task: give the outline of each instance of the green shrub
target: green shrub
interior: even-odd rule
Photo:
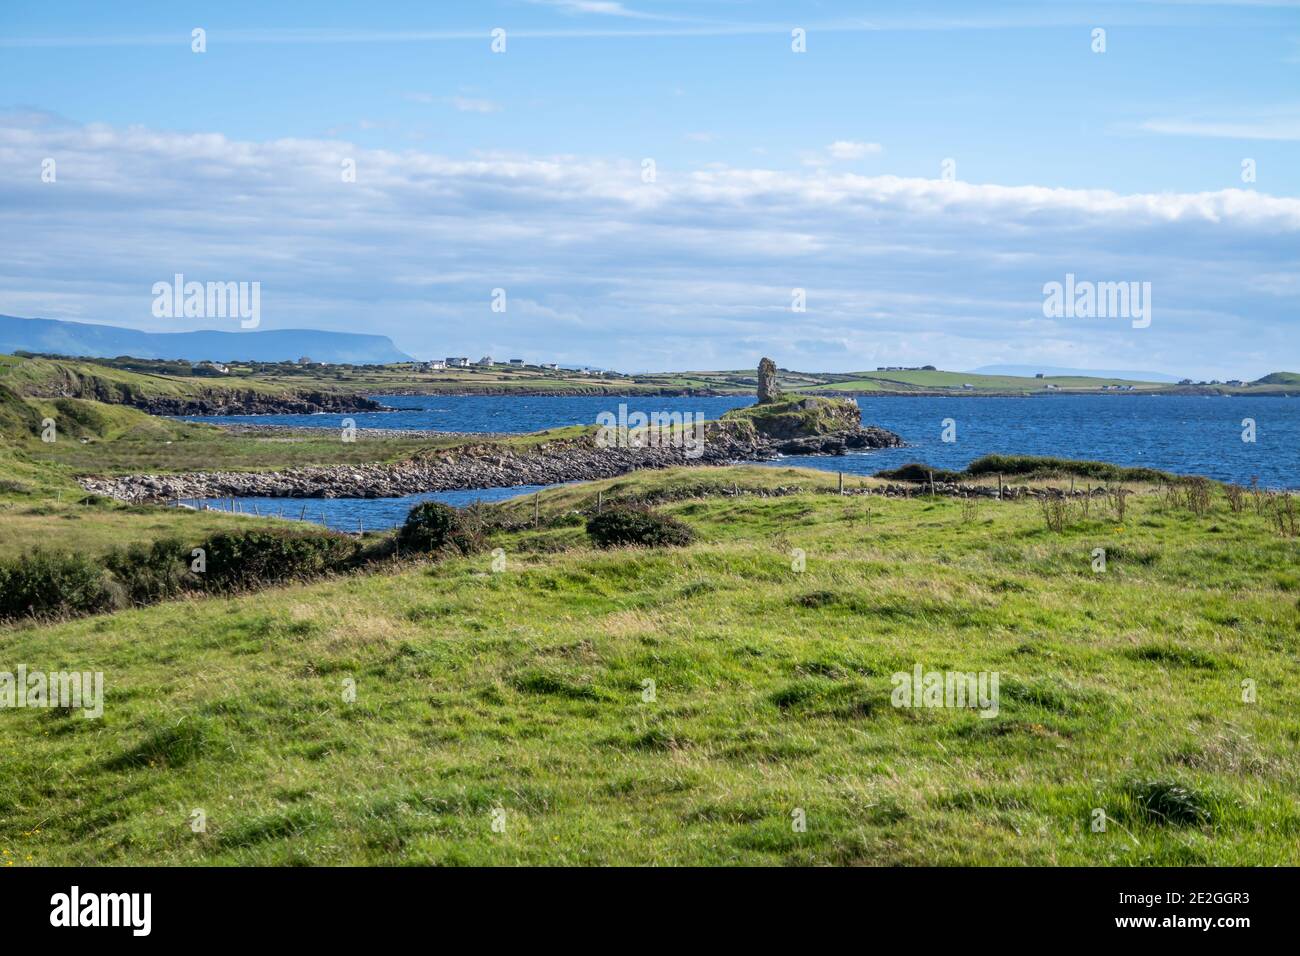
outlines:
[[[114,609],[118,602],[104,569],[86,557],[72,554],[52,554],[38,550],[21,557],[0,562],[0,618],[10,619],[28,616],[62,616],[93,613]]]
[[[308,578],[349,569],[354,565],[359,549],[358,541],[336,532],[287,529],[250,529],[241,531],[218,533],[200,545],[207,566],[201,578],[206,588],[222,590],[244,589],[281,581]]]
[[[411,509],[404,524],[398,531],[397,540],[399,551],[429,553],[447,551],[469,554],[481,549],[483,542],[482,522],[477,511],[462,511],[439,502],[429,501],[420,504]]]
[[[1108,482],[1126,481],[1137,482],[1183,482],[1187,478],[1149,467],[1125,467],[1103,462],[1036,456],[1020,456],[986,455],[970,463],[965,471],[968,476],[1003,474],[1029,478],[1056,478],[1073,476]]]
[[[167,538],[155,542],[151,545],[135,544],[124,550],[116,549],[106,556],[105,565],[123,590],[125,598],[135,605],[147,605],[176,597],[195,582],[189,571],[189,548],[178,538]]]
[[[1071,476],[1105,482],[1169,482],[1179,484],[1189,480],[1185,477],[1146,467],[1125,467],[1103,462],[1035,456],[986,455],[972,462],[961,472],[931,467],[923,463],[908,463],[897,468],[876,472],[875,477],[890,480],[928,481],[932,472],[935,481],[951,482],[1000,474],[1006,477],[1018,477],[1024,479],[1057,479]]]
[[[603,548],[628,545],[652,547],[687,545],[696,537],[690,527],[672,517],[657,513],[647,508],[616,506],[607,509],[589,518],[587,522],[587,533],[596,545]]]
[[[943,469],[932,468],[926,464],[913,462],[905,464],[897,468],[879,471],[875,473],[875,477],[890,480],[917,481],[928,482],[932,477],[935,482],[957,482],[967,477],[964,473]]]

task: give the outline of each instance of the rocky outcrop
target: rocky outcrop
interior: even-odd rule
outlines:
[[[345,413],[385,410],[385,406],[371,399],[360,396],[318,391],[289,393],[280,396],[249,390],[211,390],[196,396],[138,396],[131,404],[151,414],[179,416],[198,415],[207,416],[230,415]]]
[[[881,429],[862,427],[860,410],[855,401],[811,396],[745,407],[725,413],[720,421],[721,425],[750,423],[758,436],[771,441],[787,442],[841,437],[847,440],[860,433],[890,434]],[[863,447],[881,447],[865,439],[868,443]]]
[[[492,442],[478,442],[426,453],[410,460],[389,464],[347,465],[301,468],[272,473],[224,472],[80,479],[88,491],[130,501],[256,496],[275,497],[395,497],[422,492],[597,480],[641,469],[694,465],[719,465],[772,458],[785,454],[843,454],[849,450],[900,446],[903,440],[885,429],[860,427],[818,434],[768,436],[753,420],[725,420],[705,423],[702,438],[692,433],[693,441],[682,441],[682,432],[625,436],[625,441],[598,443],[596,434],[523,446]]]

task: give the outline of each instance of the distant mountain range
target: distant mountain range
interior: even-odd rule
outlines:
[[[1034,377],[1038,372],[1046,376],[1081,376],[1101,378],[1124,379],[1139,381],[1173,383],[1179,382],[1181,377],[1164,373],[1145,371],[1105,370],[1067,368],[1047,366],[1019,365],[990,365],[967,371],[977,374]]]
[[[140,358],[222,362],[248,360],[267,362],[295,361],[301,357],[328,363],[372,364],[411,361],[411,357],[400,351],[387,336],[312,330],[271,330],[252,332],[203,331],[164,333],[152,333],[114,326],[0,315],[0,353],[23,351],[98,358],[129,356]]]

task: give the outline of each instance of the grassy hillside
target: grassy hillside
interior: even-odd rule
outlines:
[[[108,402],[128,402],[136,398],[196,396],[206,390],[227,390],[234,387],[266,388],[269,393],[281,393],[284,387],[265,382],[252,382],[202,376],[176,376],[148,373],[118,368],[109,363],[86,360],[5,357],[9,360],[0,364],[0,383],[23,395],[34,397],[49,397],[69,394],[89,397]]]
[[[25,398],[0,383],[0,436],[30,461],[64,466],[66,476],[185,472],[219,469],[258,471],[316,465],[369,463],[406,459],[431,448],[457,443],[466,439],[359,432],[354,442],[342,442],[340,432],[321,429],[278,430],[271,432],[234,432],[208,424],[189,423],[147,414],[132,407],[80,399]],[[55,422],[55,442],[41,442],[42,423],[48,419]],[[0,478],[6,469],[0,462]]]
[[[847,380],[837,381],[816,387],[818,391],[898,391],[965,390],[964,385],[971,385],[973,391],[984,392],[1044,391],[1048,385],[1054,385],[1061,390],[1097,390],[1103,385],[1131,385],[1136,390],[1148,391],[1167,389],[1166,385],[1131,380],[1074,376],[1053,376],[1040,379],[1028,377],[987,375],[940,371],[903,371],[864,373]]]
[[[174,536],[197,540],[214,531],[248,526],[248,518],[217,513],[127,505],[89,495],[74,481],[70,470],[58,464],[34,458],[29,452],[31,445],[0,434],[0,547],[0,559],[15,557],[37,547],[99,556],[120,545]],[[61,445],[81,447],[77,442],[64,441]],[[4,669],[0,649],[0,671]]]
[[[1257,384],[1265,385],[1286,386],[1291,386],[1300,387],[1300,373],[1286,372],[1276,372],[1262,377],[1258,380]]]
[[[754,489],[826,486],[833,476],[790,469],[747,468],[643,474],[543,495],[545,527],[498,537],[506,569],[493,574],[491,555],[232,598],[210,598],[50,626],[0,629],[0,659],[34,668],[103,670],[107,705],[100,721],[35,709],[0,712],[0,855],[16,864],[240,864],[435,863],[1300,864],[1300,719],[1294,706],[1299,583],[1295,540],[1278,537],[1254,511],[1230,513],[1221,497],[1200,517],[1151,495],[1131,500],[1123,526],[1099,503],[1060,534],[1048,533],[1036,504],[811,495],[689,499],[663,507],[697,530],[700,543],[674,552],[592,551],[568,511],[596,495],[649,494],[707,479]],[[1000,672],[1000,713],[990,720],[965,710],[893,708],[890,675],[914,667]],[[1090,568],[1095,547],[1108,550],[1106,574]],[[1106,833],[1090,831],[1094,807],[1107,811]],[[1257,703],[1242,702],[1241,680],[1256,681]],[[206,813],[206,832],[189,827],[196,808]],[[806,552],[806,571],[792,569],[793,548]],[[791,827],[796,810],[806,815],[806,833]],[[355,681],[356,702],[344,701],[345,680]]]

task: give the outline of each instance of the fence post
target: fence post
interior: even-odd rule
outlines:
[[[1002,476],[1000,472],[997,477],[998,477],[998,487],[997,496],[998,500],[1002,500],[1003,496],[1003,487]]]
[[[838,492],[841,497],[844,493],[844,476],[843,472],[838,472]]]
[[[534,527],[539,526],[540,522],[540,493],[535,493],[534,500]]]
[[[603,491],[598,490],[597,511],[598,514],[601,513],[603,506]]]

